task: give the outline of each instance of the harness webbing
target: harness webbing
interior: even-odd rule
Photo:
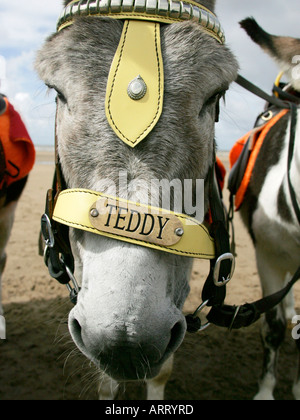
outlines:
[[[289,190],[293,206],[293,208],[299,224],[300,226],[300,211],[296,196],[296,194],[292,184],[290,176],[291,164],[294,152],[295,139],[296,135],[297,117],[297,108],[295,104],[290,104],[291,110],[290,136],[288,155],[287,176],[288,182]]]
[[[240,75],[239,74],[235,82],[245,89],[265,100],[269,103],[274,105],[280,108],[289,108],[289,104],[286,102],[274,96],[269,95],[257,86],[252,83]]]

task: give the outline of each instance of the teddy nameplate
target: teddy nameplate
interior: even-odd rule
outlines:
[[[102,232],[105,232],[120,236],[151,243],[166,246],[170,246],[179,242],[184,232],[182,223],[176,215],[167,213],[160,209],[132,203],[126,201],[122,202],[112,198],[106,198],[102,197],[90,208],[89,220],[93,227]]]

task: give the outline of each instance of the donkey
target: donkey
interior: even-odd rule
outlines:
[[[67,188],[83,188],[127,198],[135,202],[147,203],[151,179],[205,180],[213,163],[215,150],[214,131],[218,99],[236,78],[238,65],[232,53],[192,19],[160,26],[164,77],[164,98],[161,116],[155,126],[140,143],[133,148],[120,139],[109,124],[105,111],[105,100],[109,73],[125,22],[106,16],[91,16],[95,9],[111,3],[91,1],[80,1],[81,15],[70,22],[65,18],[70,13],[71,3],[61,16],[65,26],[58,32],[49,37],[42,49],[37,53],[36,66],[37,72],[46,85],[57,91],[57,118],[56,126],[57,148],[63,177]],[[181,310],[188,294],[192,259],[114,239],[71,227],[69,237],[75,259],[76,275],[81,285],[77,303],[70,313],[68,324],[73,340],[82,353],[104,372],[100,389],[100,399],[114,399],[119,383],[128,380],[148,380],[148,399],[162,399],[166,382],[171,372],[173,355],[182,342],[186,332],[186,322]],[[118,182],[120,172],[127,172],[128,191],[123,190]],[[201,5],[213,12],[216,0],[204,0]],[[208,192],[205,187],[205,213],[208,209]],[[120,2],[118,11],[125,10],[125,3]],[[154,6],[153,13],[160,13]]]
[[[3,311],[1,295],[1,278],[5,267],[7,256],[5,252],[10,235],[14,220],[15,212],[17,205],[19,199],[25,186],[27,181],[27,177],[26,177],[9,187],[5,194],[1,196],[0,201],[0,264],[0,315],[3,316]],[[3,324],[1,329],[1,322],[3,322],[3,318],[0,317],[0,332],[5,332],[5,325]]]
[[[5,252],[10,235],[14,220],[14,216],[18,201],[26,184],[29,173],[33,166],[35,158],[35,149],[23,122],[18,114],[5,96],[0,93],[0,338],[5,338],[5,322],[3,316],[3,311],[1,295],[1,278],[4,270],[7,257]]]
[[[264,140],[255,163],[250,180],[240,211],[243,220],[252,238],[255,248],[258,271],[264,296],[270,294],[282,288],[291,278],[299,266],[300,239],[299,224],[291,196],[288,178],[288,171],[297,202],[300,203],[299,177],[299,146],[300,142],[299,119],[295,128],[296,132],[294,153],[288,169],[288,162],[291,120],[291,112],[287,112],[270,130]],[[284,339],[287,321],[294,317],[295,313],[292,291],[283,302],[264,316],[261,331],[264,353],[263,371],[256,399],[273,399],[273,393],[276,383],[276,367],[279,347]],[[299,57],[300,51],[300,39],[276,36],[266,33],[253,18],[247,18],[240,23],[242,27],[252,39],[256,43],[277,62],[289,80],[285,93],[292,93],[292,101],[299,105],[300,99],[300,79],[297,75],[297,71],[295,58]],[[300,399],[300,365],[299,365],[293,390],[296,399]],[[271,115],[269,110],[265,115],[265,121]],[[300,352],[300,341],[296,340],[297,347]]]

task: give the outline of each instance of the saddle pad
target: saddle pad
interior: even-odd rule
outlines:
[[[3,161],[5,157],[5,171],[1,171],[0,186],[0,190],[4,185],[8,186],[28,175],[34,165],[35,159],[35,148],[26,128],[20,116],[6,98],[4,98],[7,103],[7,109],[0,117],[0,139],[2,146],[1,146]]]
[[[235,210],[237,211],[241,206],[250,181],[253,169],[258,155],[264,140],[270,130],[281,118],[289,112],[289,109],[284,109],[264,125],[255,128],[246,134],[235,143],[229,154],[230,167],[231,171],[231,175],[235,172],[238,174],[242,170],[241,176],[236,177],[237,185],[230,185],[229,189],[234,196],[235,194]],[[245,155],[247,160],[245,163]],[[247,147],[247,150],[243,149]]]

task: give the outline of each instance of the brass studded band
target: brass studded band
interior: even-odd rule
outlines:
[[[225,43],[225,39],[224,32],[217,17],[210,11],[202,5],[190,0],[181,1],[177,0],[76,0],[70,2],[63,10],[59,18],[57,25],[57,32],[71,24],[76,16],[107,16],[118,19],[145,19],[169,23],[190,20],[199,24],[212,36],[222,44]]]

